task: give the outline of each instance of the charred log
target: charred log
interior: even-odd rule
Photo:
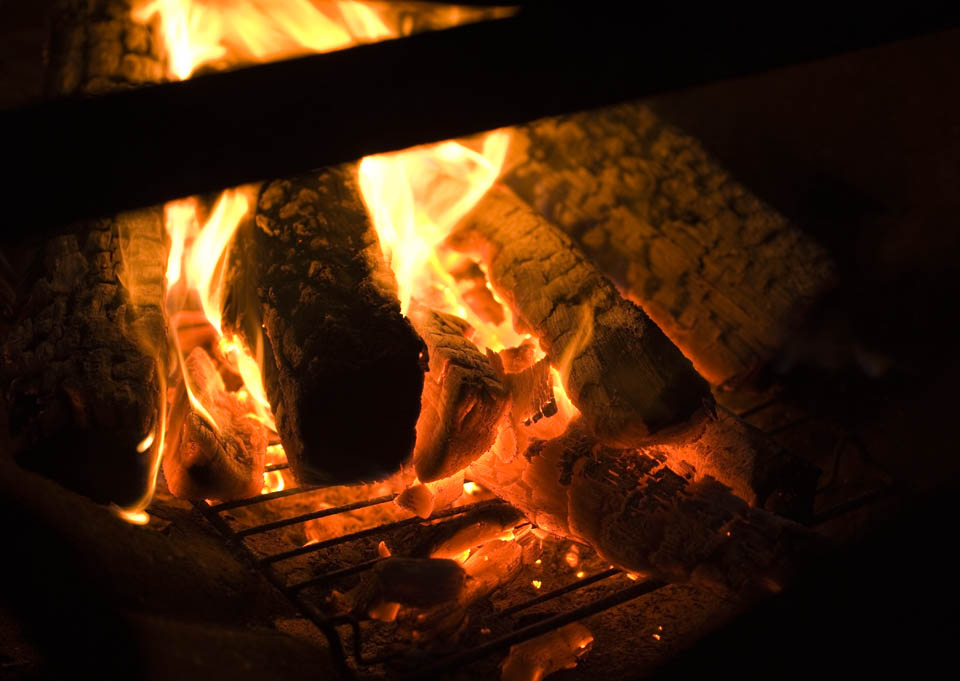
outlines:
[[[473,329],[466,322],[452,315],[435,312],[420,305],[413,305],[410,311],[410,320],[427,345],[429,356],[429,370],[425,378],[420,417],[417,423],[417,439],[414,451],[414,464],[420,481],[432,481],[447,477],[462,469],[490,448],[496,436],[496,426],[507,404],[505,388],[489,361],[468,338]]]
[[[19,288],[12,325],[3,347],[2,375],[13,447],[18,462],[96,500],[126,506],[138,502],[152,483],[160,440],[167,353],[164,308],[164,274],[167,252],[160,208],[148,208],[67,226],[40,244],[34,264]],[[87,94],[140,85],[160,79],[157,40],[151,29],[132,24],[126,0],[97,0],[93,2],[62,2],[52,15],[47,88],[48,95]]]
[[[803,320],[814,302],[833,284],[833,266],[825,250],[734,179],[694,139],[660,120],[646,105],[626,104],[606,109],[537,121],[514,131],[512,155],[502,181],[551,222],[566,232],[600,270],[612,279],[628,298],[638,303],[713,385],[736,385],[744,382],[768,361]]]
[[[486,263],[490,282],[515,313],[515,322],[538,337],[551,363],[563,373],[565,390],[598,441],[614,447],[661,446],[675,466],[684,461],[696,467],[698,474],[713,476],[748,501],[801,518],[810,512],[818,470],[784,451],[731,414],[718,415],[706,383],[660,329],[633,303],[623,299],[609,281],[585,260],[569,239],[519,200],[509,189],[491,190],[459,227],[452,240],[453,246],[478,254]],[[523,420],[511,425],[523,450]]]
[[[238,331],[252,349],[264,344],[264,382],[276,418],[277,428],[296,479],[303,484],[348,483],[386,478],[412,454],[423,383],[422,342],[400,311],[393,274],[383,260],[378,240],[356,187],[356,167],[347,165],[292,179],[272,182],[261,191],[254,225],[242,226],[233,246],[224,323]]]
[[[261,423],[250,417],[251,406],[242,404],[236,393],[228,392],[216,365],[205,351],[198,347],[184,361],[184,371],[198,406],[189,400],[184,382],[178,386],[171,413],[168,446],[163,462],[164,477],[172,494],[180,497],[195,500],[205,499],[229,500],[254,496],[262,488],[267,442],[267,434]],[[216,426],[207,420],[211,416]]]
[[[506,465],[491,451],[467,469],[470,476],[522,511],[533,523],[550,532],[593,546],[601,556],[623,569],[674,582],[694,581],[727,593],[752,594],[779,589],[805,557],[803,552],[817,547],[816,539],[799,525],[751,506],[710,477],[694,479],[676,473],[660,458],[642,451],[614,449],[600,444],[584,430],[582,423],[574,421],[563,436],[551,441],[534,441],[525,453]]]
[[[518,331],[534,333],[552,363],[563,374],[567,394],[601,441],[626,447],[640,445],[668,431],[686,430],[703,405],[713,403],[709,388],[690,363],[640,308],[621,297],[611,283],[580,254],[568,237],[540,217],[508,189],[500,186],[491,189],[457,228],[450,241],[453,248],[478,255],[485,264],[491,285],[514,312]]]

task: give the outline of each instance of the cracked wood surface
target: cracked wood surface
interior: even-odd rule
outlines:
[[[414,463],[419,480],[428,482],[445,478],[456,473],[489,449],[496,437],[496,426],[507,405],[507,394],[503,383],[488,360],[467,337],[473,333],[468,323],[455,316],[434,311],[415,303],[410,309],[409,318],[427,346],[429,357],[429,370],[425,376],[420,417],[417,422],[417,439],[414,451]]]
[[[159,206],[65,226],[40,245],[34,264],[19,287],[12,327],[3,345],[3,382],[13,445],[18,462],[96,500],[126,505],[139,500],[149,483],[157,451],[167,356],[164,276],[168,247]],[[123,0],[61,2],[52,18],[47,90],[49,95],[87,94],[144,84],[160,77],[157,36],[152,28],[137,26],[129,19],[129,3]],[[152,432],[153,443],[140,453],[137,447]],[[131,64],[153,63],[144,73]]]
[[[413,450],[423,384],[423,342],[400,312],[394,276],[384,261],[376,234],[359,195],[356,166],[350,164],[268,184],[260,194],[254,223],[242,225],[233,244],[228,276],[225,326],[241,333],[250,348],[257,348],[262,337],[264,352],[264,382],[275,416],[278,431],[296,479],[302,484],[352,483],[386,478],[408,460]]]
[[[600,441],[623,446],[636,446],[691,427],[704,405],[713,404],[708,384],[694,371],[693,366],[638,306],[622,298],[613,285],[583,256],[568,237],[537,214],[508,189],[497,184],[480,200],[475,209],[460,222],[449,241],[452,248],[478,256],[485,265],[491,286],[515,313],[514,323],[518,331],[535,334],[551,362],[560,372],[568,395]]]
[[[631,103],[600,110],[540,120],[514,129],[513,143],[501,181],[570,237],[588,257],[630,299],[637,302],[691,360],[698,371],[714,385],[731,386],[744,383],[767,363],[804,319],[817,299],[834,283],[834,267],[826,251],[733,178],[694,139],[659,119],[646,105]]]
[[[523,512],[531,522],[547,531],[589,545],[608,561],[623,569],[675,582],[692,581],[722,592],[749,595],[776,590],[789,580],[796,567],[818,549],[818,541],[800,525],[751,506],[710,477],[694,478],[692,473],[681,474],[658,453],[614,448],[597,443],[581,422],[573,421],[563,435],[550,441],[534,440],[524,452],[511,456],[494,450],[472,464],[466,474]]]

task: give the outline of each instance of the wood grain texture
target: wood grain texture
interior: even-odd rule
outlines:
[[[573,240],[589,258],[628,297],[639,304],[714,386],[743,384],[770,359],[802,321],[817,298],[834,284],[834,267],[826,251],[732,177],[694,139],[658,118],[647,106],[634,103],[542,120],[515,129],[512,147],[502,181]]]
[[[383,260],[377,236],[359,195],[355,165],[326,169],[314,174],[272,182],[261,190],[254,224],[241,227],[232,249],[224,323],[243,335],[249,347],[256,348],[262,337],[264,352],[264,379],[280,437],[297,480],[303,484],[348,483],[384,479],[398,469],[412,454],[422,391],[425,356],[423,342],[400,312],[394,276]]]

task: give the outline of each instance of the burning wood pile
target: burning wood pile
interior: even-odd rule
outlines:
[[[795,520],[809,512],[818,473],[716,404],[711,389],[746,382],[770,357],[831,277],[829,263],[820,249],[730,178],[689,137],[663,124],[643,105],[624,106],[364,159],[359,163],[182,201],[143,211],[67,228],[49,241],[4,348],[9,416],[21,463],[133,515],[146,509],[161,460],[165,485],[186,499],[238,500],[287,484],[352,487],[359,500],[370,483],[386,481],[398,493],[397,512],[425,516],[457,503],[467,479],[512,505],[382,550],[383,562],[342,602],[354,613],[379,620],[405,618],[419,631],[456,632],[467,608],[511,578],[520,564],[537,560],[539,538],[548,533],[591,546],[604,560],[630,573],[672,582],[694,581],[725,593],[749,596],[779,589],[816,542]],[[161,60],[169,78],[186,78],[197,68],[337,47],[406,33],[365,3],[289,3],[290,11],[314,12],[331,26],[328,38],[279,52],[226,38],[213,45],[176,45],[176,27],[190,27],[191,12],[213,12],[216,2],[78,3],[60,38],[83,32],[85,71],[70,75],[76,61],[53,62],[55,90],[93,92],[157,79]],[[574,663],[593,637],[579,624],[512,651],[502,670],[504,679],[536,678]],[[287,459],[287,479],[265,467]]]

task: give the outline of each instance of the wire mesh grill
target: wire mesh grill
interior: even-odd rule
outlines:
[[[319,606],[318,588],[331,589],[374,568],[382,558],[369,546],[370,555],[301,577],[280,569],[283,564],[301,557],[323,555],[343,546],[388,537],[404,529],[448,522],[471,511],[507,505],[497,498],[439,510],[426,518],[410,517],[376,525],[306,544],[265,551],[251,547],[251,540],[279,530],[393,502],[397,494],[389,494],[239,527],[231,526],[230,512],[321,491],[317,488],[295,487],[248,499],[215,504],[196,502],[197,509],[217,528],[231,546],[266,577],[328,640],[333,661],[340,675],[347,679],[378,672],[396,679],[437,678],[476,662],[508,651],[510,647],[662,589],[666,584],[657,580],[632,581],[618,568],[598,566],[594,560],[591,574],[578,570],[575,579],[530,598],[521,598],[470,623],[474,631],[493,635],[472,643],[453,645],[443,651],[404,656],[412,650],[391,650],[374,631],[385,624],[348,615],[330,615]],[[811,524],[816,526],[872,503],[890,491],[891,485],[883,485],[864,494],[855,495],[818,513]],[[802,414],[762,429],[775,436],[803,426],[810,419]],[[780,405],[775,399],[738,412],[748,423]],[[563,598],[569,594],[589,592],[589,598],[580,598],[574,608]],[[287,464],[268,465],[267,471],[282,471]],[[842,453],[838,445],[834,452],[836,468]]]

